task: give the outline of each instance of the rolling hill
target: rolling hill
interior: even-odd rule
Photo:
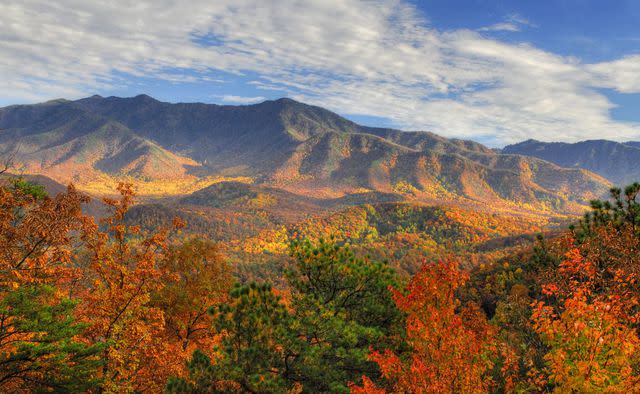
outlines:
[[[225,106],[197,103],[165,103],[144,95],[128,98],[94,96],[75,101],[59,100],[33,105],[10,106],[0,109],[0,154],[14,155],[27,172],[47,175],[61,182],[75,181],[79,186],[91,179],[126,177],[146,182],[192,179],[243,177],[262,187],[276,188],[296,195],[326,200],[341,199],[370,200],[372,196],[400,196],[404,199],[427,202],[455,201],[500,206],[555,210],[577,210],[584,201],[601,195],[610,184],[604,179],[584,169],[562,167],[542,159],[497,152],[475,142],[444,138],[429,132],[410,132],[361,126],[325,109],[285,99],[244,106]]]

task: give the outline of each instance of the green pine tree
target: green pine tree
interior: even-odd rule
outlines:
[[[213,364],[203,353],[195,353],[189,365],[189,379],[171,379],[167,387],[167,392],[178,393],[227,392],[282,393],[299,390],[309,393],[336,392],[349,392],[348,384],[357,380],[364,374],[375,377],[378,373],[376,364],[367,359],[371,348],[381,349],[387,346],[402,325],[401,315],[395,307],[388,288],[396,283],[396,276],[386,263],[357,257],[348,247],[322,241],[317,246],[307,241],[296,241],[291,244],[291,254],[296,260],[295,268],[286,274],[292,292],[290,304],[286,306],[273,292],[270,285],[238,286],[231,292],[232,302],[213,311],[216,317],[215,328],[224,335],[218,357]]]
[[[32,392],[82,392],[97,387],[99,382],[95,379],[97,369],[100,365],[99,354],[103,347],[99,344],[88,345],[74,339],[85,327],[75,322],[72,314],[76,303],[68,299],[57,302],[49,302],[54,296],[54,288],[47,285],[34,284],[22,286],[7,292],[0,303],[0,380],[0,389],[9,391],[20,390]]]

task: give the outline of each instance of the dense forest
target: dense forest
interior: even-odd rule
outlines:
[[[103,200],[109,214],[97,220],[81,212],[88,198],[70,185],[67,191],[51,197],[41,186],[18,178],[5,178],[0,188],[0,261],[2,268],[0,318],[0,392],[90,392],[249,393],[338,392],[373,393],[546,392],[635,392],[640,390],[640,358],[638,268],[640,264],[640,184],[612,190],[610,201],[592,201],[591,210],[579,223],[550,238],[541,237],[488,262],[469,264],[453,255],[435,261],[424,257],[415,273],[399,275],[392,261],[378,260],[341,238],[306,237],[302,232],[290,239],[280,282],[272,285],[267,279],[240,280],[215,241],[184,232],[185,222],[177,218],[166,228],[142,229],[124,219],[136,196],[130,184],[119,185],[120,198]]]

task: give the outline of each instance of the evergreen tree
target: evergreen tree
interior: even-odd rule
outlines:
[[[76,302],[64,295],[63,286],[75,280],[74,270],[70,268],[72,257],[70,234],[78,231],[82,227],[81,204],[88,200],[70,187],[67,192],[52,198],[46,195],[43,188],[21,180],[14,180],[0,186],[0,392],[31,392],[46,391],[69,392],[85,391],[97,385],[95,378],[99,362],[99,352],[104,348],[102,343],[87,344],[76,339],[86,326],[76,322],[74,318]]]
[[[189,376],[188,381],[174,378],[168,382],[167,392],[232,392],[275,393],[287,391],[288,365],[289,358],[288,349],[289,331],[292,327],[291,316],[269,284],[253,284],[242,286],[237,284],[230,292],[231,300],[229,304],[223,304],[210,311],[215,317],[214,328],[224,336],[218,350],[220,355],[213,366],[208,357],[200,351],[196,351],[188,364]]]
[[[297,378],[304,383],[305,392],[347,392],[349,383],[356,380],[364,374],[378,376],[378,367],[367,358],[371,348],[384,348],[401,325],[401,316],[394,304],[388,287],[397,285],[394,271],[385,263],[357,257],[348,246],[341,246],[322,240],[316,246],[306,240],[291,243],[291,253],[298,263],[286,275],[292,290],[292,306],[302,342],[298,359],[294,366]]]
[[[640,232],[640,201],[637,200],[640,193],[640,183],[636,182],[627,186],[623,190],[617,187],[611,188],[610,193],[611,201],[593,200],[591,202],[592,211],[585,214],[583,219],[580,222],[578,228],[571,227],[578,241],[582,241],[593,233],[594,228],[610,225],[617,228],[627,225],[632,226],[636,232]]]
[[[307,241],[296,241],[291,244],[291,254],[296,260],[295,268],[285,275],[292,291],[288,306],[275,294],[270,285],[237,286],[231,293],[232,303],[212,310],[216,317],[215,328],[223,335],[219,357],[213,365],[203,353],[195,353],[189,365],[190,376],[186,379],[172,379],[166,388],[170,392],[272,392],[279,393],[300,391],[312,393],[329,392],[349,392],[348,384],[358,379],[364,374],[375,377],[379,374],[377,365],[368,358],[370,348],[384,349],[401,325],[401,314],[395,307],[388,288],[397,283],[393,271],[384,263],[358,257],[347,247],[321,241],[317,246]]]
[[[95,378],[97,369],[101,364],[99,354],[103,348],[102,344],[87,345],[74,339],[87,326],[74,322],[73,313],[76,303],[68,298],[51,304],[50,300],[54,297],[55,288],[45,285],[25,285],[7,293],[0,303],[0,387],[4,392],[15,391],[31,392],[36,391],[80,392],[97,387],[99,382]]]

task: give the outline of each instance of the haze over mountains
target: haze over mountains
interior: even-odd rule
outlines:
[[[521,154],[537,156],[536,152],[509,147],[500,153],[475,142],[444,138],[428,132],[410,132],[361,126],[325,109],[285,99],[244,106],[225,106],[196,103],[165,104],[145,95],[130,98],[94,96],[75,101],[57,100],[35,105],[17,105],[0,109],[0,155],[13,155],[27,173],[44,174],[64,183],[73,181],[79,184],[101,176],[134,178],[149,182],[220,177],[244,177],[264,187],[281,189],[299,195],[323,199],[347,198],[377,192],[376,196],[396,195],[415,200],[460,200],[499,204],[528,204],[533,207],[565,210],[603,194],[610,184],[605,178],[609,173],[593,166],[592,172],[576,167],[572,161],[560,162],[552,156],[528,157]],[[622,144],[631,162],[640,148]],[[627,173],[634,171],[630,163]]]

